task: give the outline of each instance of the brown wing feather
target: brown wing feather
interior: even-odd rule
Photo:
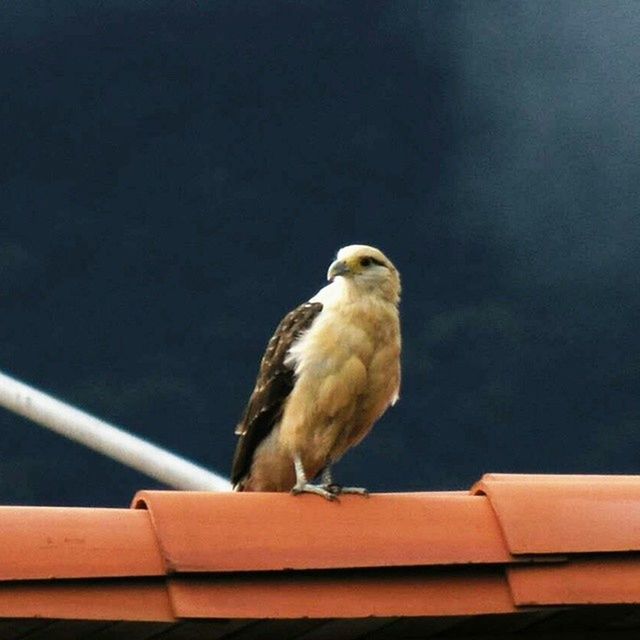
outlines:
[[[322,303],[303,303],[284,317],[269,342],[261,363],[257,381],[242,418],[236,428],[235,433],[240,436],[234,456],[231,475],[232,484],[236,484],[249,472],[255,450],[262,441],[270,432],[281,416],[285,400],[293,388],[294,382],[294,370],[285,364],[285,357],[292,344],[311,324],[322,309]]]

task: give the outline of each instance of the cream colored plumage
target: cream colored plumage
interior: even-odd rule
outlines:
[[[397,270],[381,251],[365,245],[351,245],[340,250],[327,275],[330,282],[307,303],[290,313],[276,330],[263,359],[257,383],[244,416],[237,430],[240,435],[232,476],[238,490],[313,492],[332,499],[339,492],[364,492],[364,490],[343,488],[333,483],[329,469],[349,448],[359,443],[390,404],[397,400],[400,386],[400,357],[401,342],[398,310],[400,279]],[[312,485],[308,481],[323,471],[322,485]],[[282,397],[271,391],[281,387],[287,392]]]

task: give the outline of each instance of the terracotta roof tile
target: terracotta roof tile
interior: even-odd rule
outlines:
[[[279,493],[230,493],[224,494],[145,491],[136,496],[134,506],[149,510],[167,568],[170,572],[208,572],[438,565],[510,562],[511,558],[488,501],[465,493],[399,494],[376,494],[367,499],[360,496],[344,496],[339,503],[318,500],[317,496],[304,495],[292,500],[290,495]]]
[[[640,627],[640,477],[487,475],[469,492],[449,492],[374,495],[369,499],[348,495],[335,505],[313,496],[292,497],[287,494],[140,492],[134,501],[135,509],[82,509],[23,507],[0,507],[0,623],[4,639],[17,638],[34,619],[52,619],[51,627],[33,627],[33,633],[46,633],[52,638],[75,637],[60,621],[96,621],[90,633],[118,637],[118,627],[126,621],[141,639],[158,632],[165,638],[270,637],[320,639],[337,633],[344,638],[391,638],[445,631],[449,638],[474,633],[494,637],[521,629],[559,629]],[[100,626],[100,621],[113,621],[115,626]]]
[[[30,507],[0,507],[0,580],[143,576],[164,575],[164,568],[147,513],[123,509],[105,509]]]
[[[113,620],[125,619],[130,620],[175,621],[165,585],[160,580],[139,580],[65,581],[43,581],[0,584],[0,617],[23,618],[57,618],[68,619]]]
[[[472,573],[462,570],[427,571],[418,569],[388,572],[381,571],[327,572],[300,572],[294,576],[279,572],[271,573],[254,573],[243,576],[190,577],[171,579],[169,587],[172,603],[178,616],[186,618],[256,618],[268,611],[275,617],[326,617],[329,612],[334,618],[384,617],[391,616],[468,615],[488,613],[504,613],[516,611],[504,572],[500,569],[484,568]]]
[[[640,551],[640,476],[586,476],[486,474],[472,489],[472,493],[488,495],[512,554],[538,554],[631,551]]]
[[[640,602],[640,556],[606,557],[599,555],[591,558],[578,557],[567,563],[537,564],[526,568],[518,567],[510,567],[507,571],[509,582],[515,603],[519,606],[534,605],[548,605],[607,604],[636,603]]]

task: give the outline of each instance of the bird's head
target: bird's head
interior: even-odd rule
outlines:
[[[331,283],[337,278],[344,278],[346,282],[362,291],[377,294],[395,303],[398,302],[401,288],[399,273],[391,261],[379,250],[373,247],[365,245],[349,245],[339,250],[335,260],[330,266],[327,273],[327,278]]]

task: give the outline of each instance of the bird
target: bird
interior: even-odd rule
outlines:
[[[317,494],[331,501],[346,493],[368,495],[364,487],[344,487],[333,481],[332,467],[348,450],[360,442],[386,410],[398,401],[401,378],[401,337],[399,311],[401,285],[399,271],[378,248],[354,243],[340,249],[327,271],[328,283],[311,298],[285,315],[269,341],[260,365],[256,383],[235,433],[239,436],[232,465],[231,481],[235,491],[263,491]],[[320,484],[312,483],[320,475]]]

